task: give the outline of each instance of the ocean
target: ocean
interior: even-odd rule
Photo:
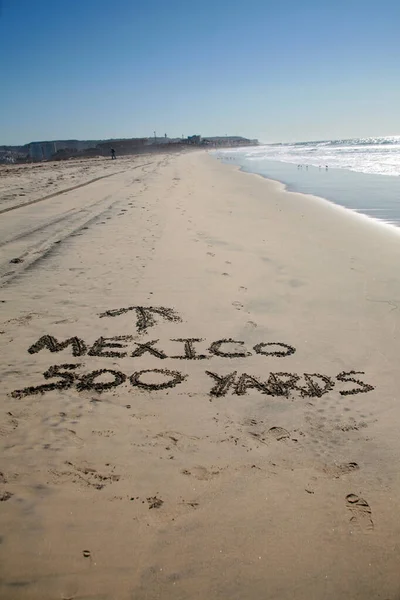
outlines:
[[[238,165],[245,171],[255,173],[284,183],[289,190],[310,194],[324,198],[334,203],[388,224],[400,227],[400,136],[295,143],[291,144],[272,144],[253,147],[216,151],[216,156],[225,162]]]

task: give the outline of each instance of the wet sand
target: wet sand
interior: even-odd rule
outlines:
[[[400,284],[397,274],[400,234],[313,197],[284,192],[282,186],[222,165],[203,152],[181,155],[125,159],[122,172],[45,200],[46,189],[27,183],[25,200],[42,200],[4,213],[1,222],[0,293],[2,361],[2,397],[0,409],[0,597],[7,600],[204,598],[268,600],[367,599],[399,600],[400,592],[398,503],[400,498],[397,373]],[[65,189],[77,185],[60,163]],[[97,166],[85,173],[86,182],[99,176]],[[22,202],[16,197],[7,199],[8,209]]]

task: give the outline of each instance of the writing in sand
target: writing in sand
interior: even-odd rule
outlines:
[[[167,347],[176,346],[176,352],[168,354],[159,339],[137,341],[133,335],[101,336],[90,344],[79,336],[74,336],[61,340],[49,334],[44,334],[27,349],[31,355],[44,351],[57,353],[68,349],[74,358],[86,356],[117,359],[129,357],[135,359],[145,355],[157,360],[213,361],[223,359],[230,362],[258,355],[264,358],[272,357],[283,359],[296,353],[296,348],[285,342],[261,341],[250,347],[242,340],[223,338],[210,342],[198,337],[169,338]],[[209,368],[204,371],[209,379],[208,395],[211,399],[225,396],[229,392],[240,397],[250,390],[271,396],[289,397],[297,395],[301,397],[320,397],[337,386],[341,396],[370,392],[375,388],[364,380],[364,372],[350,369],[332,376],[314,372],[300,374],[281,370],[260,376],[231,370],[227,373],[221,373]],[[36,386],[28,386],[11,393],[16,398],[58,390],[74,388],[79,392],[87,391],[101,393],[125,385],[128,389],[154,391],[172,388],[183,383],[190,377],[178,370],[162,368],[143,369],[128,373],[106,367],[85,373],[79,372],[86,365],[82,362],[51,365],[42,375],[47,380],[56,380]],[[163,307],[152,307],[132,306],[127,308],[105,311],[100,317],[113,317],[132,311],[136,314],[135,331],[142,335],[155,325],[157,317],[176,323],[183,321],[174,309]]]

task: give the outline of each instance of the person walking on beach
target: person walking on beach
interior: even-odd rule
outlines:
[[[111,156],[112,160],[116,159],[115,149],[113,148],[111,148]]]

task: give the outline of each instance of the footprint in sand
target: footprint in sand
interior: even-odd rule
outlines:
[[[233,306],[238,310],[242,309],[243,308],[243,304],[237,301],[233,301],[235,302],[232,302],[232,306]]]
[[[165,432],[161,432],[155,436],[154,436],[153,440],[163,444],[165,449],[168,450],[174,449],[182,451],[192,450],[196,445],[196,443],[199,438],[200,437],[185,435],[175,431],[167,431]],[[165,447],[165,442],[167,444]]]
[[[323,469],[325,473],[334,477],[334,478],[338,478],[342,476],[353,472],[359,470],[359,465],[355,462],[348,462],[350,463],[336,464],[332,466],[327,466]]]
[[[272,427],[268,430],[268,435],[278,441],[282,441],[281,440],[290,438],[290,433],[285,429],[281,427],[276,426]]]
[[[367,501],[355,494],[350,493],[346,497],[346,504],[351,513],[350,524],[355,531],[364,532],[370,531],[374,529],[374,523],[372,519],[372,511]]]
[[[219,474],[221,469],[213,468],[210,470],[203,466],[195,466],[190,469],[191,470],[185,469],[181,471],[183,475],[191,476],[199,480],[208,480]]]
[[[268,444],[270,440],[282,441],[290,438],[290,433],[286,429],[277,426],[273,426],[266,431],[263,429],[256,431],[250,431],[249,434],[259,442],[264,444]],[[249,422],[251,426],[253,426],[258,423]]]
[[[215,254],[211,252],[207,252],[207,255],[214,257],[215,255]]]
[[[254,321],[247,321],[247,324],[254,328],[258,327],[257,326],[257,322],[256,324]]]
[[[4,437],[9,435],[18,428],[18,420],[16,419],[9,413],[5,420],[0,423],[0,437]]]
[[[31,313],[24,316],[19,317],[11,319],[10,319],[4,323],[9,324],[13,324],[25,326],[35,317],[37,317],[42,316],[38,313]]]
[[[55,484],[63,484],[68,481],[88,487],[92,487],[98,490],[102,489],[107,485],[120,481],[120,476],[113,473],[115,468],[108,463],[106,465],[108,468],[106,473],[99,473],[96,469],[85,466],[81,466],[75,465],[69,461],[65,461],[66,468],[60,471],[55,469],[50,469],[49,474]]]

